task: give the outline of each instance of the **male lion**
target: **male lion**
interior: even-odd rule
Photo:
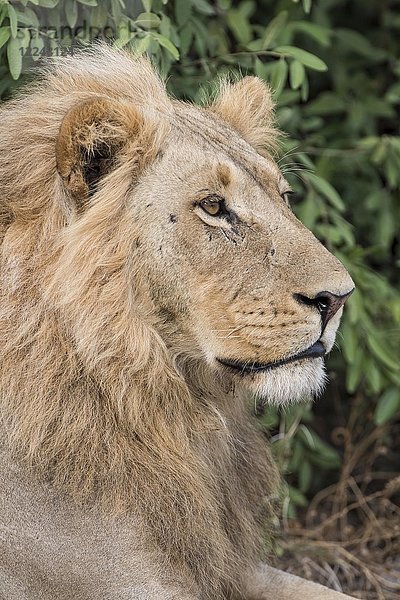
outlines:
[[[319,391],[324,381],[324,356],[332,347],[343,304],[354,284],[341,264],[296,220],[287,203],[288,185],[264,146],[273,143],[272,104],[269,90],[255,77],[224,86],[216,102],[204,109],[172,100],[147,62],[103,46],[79,57],[60,60],[39,82],[1,111],[0,200],[1,263],[0,390],[1,413],[0,596],[6,600],[235,600],[339,598],[336,593],[258,563],[262,541],[268,539],[278,479],[267,445],[252,416],[253,400],[283,404]]]

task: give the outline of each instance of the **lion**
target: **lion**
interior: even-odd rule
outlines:
[[[217,99],[202,108],[170,98],[149,62],[105,45],[55,62],[38,81],[1,109],[0,201],[1,233],[0,401],[1,405],[0,597],[10,600],[199,600],[326,599],[345,596],[270,567],[260,561],[269,554],[280,480],[265,436],[255,421],[254,405],[286,404],[320,392],[324,383],[324,357],[332,348],[344,303],[355,286],[345,269],[295,217],[288,203],[289,186],[273,158],[277,138],[270,89],[255,76],[222,85]]]

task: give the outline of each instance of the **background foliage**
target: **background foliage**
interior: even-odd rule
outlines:
[[[297,195],[293,208],[301,219],[344,263],[358,286],[345,311],[338,346],[327,363],[331,380],[326,399],[283,412],[269,411],[262,421],[271,430],[276,452],[289,483],[283,515],[302,527],[311,514],[304,508],[311,502],[316,512],[329,515],[343,545],[352,536],[333,517],[354,502],[358,505],[346,512],[346,526],[368,530],[362,502],[380,519],[382,505],[373,504],[377,498],[394,498],[399,487],[397,451],[399,445],[400,379],[400,292],[399,288],[400,162],[399,114],[400,96],[400,0],[258,0],[103,0],[23,0],[19,2],[0,0],[0,95],[2,99],[35,71],[31,67],[44,56],[70,52],[72,47],[97,37],[150,54],[168,81],[169,89],[178,97],[201,101],[204,86],[224,72],[252,73],[271,83],[277,103],[277,119],[285,135],[280,162]],[[396,589],[370,570],[363,587],[371,598],[391,598]],[[393,548],[399,540],[398,536],[383,536],[378,545]],[[333,534],[318,524],[319,538],[331,539]],[[400,526],[399,512],[392,513],[389,527]],[[389,566],[392,550],[380,557]],[[372,553],[371,539],[365,540],[365,547]],[[278,552],[291,550],[283,543]],[[331,496],[324,494],[323,489],[331,489]],[[355,591],[362,586],[353,580]]]

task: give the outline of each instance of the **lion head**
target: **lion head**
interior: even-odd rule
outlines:
[[[33,469],[78,500],[100,501],[113,510],[137,509],[146,516],[159,545],[197,569],[199,582],[220,578],[229,568],[229,579],[234,580],[236,566],[253,556],[261,521],[256,506],[268,503],[276,488],[276,472],[262,439],[251,424],[246,397],[257,395],[264,401],[284,403],[319,391],[324,380],[324,356],[332,348],[343,304],[354,286],[345,269],[294,216],[287,201],[290,187],[270,154],[276,136],[270,91],[258,78],[248,77],[234,84],[224,84],[216,100],[203,108],[172,100],[148,63],[107,47],[97,47],[94,51],[58,61],[36,84],[2,110],[0,169],[1,296],[0,301],[0,390],[2,417],[12,449]]]
[[[233,85],[225,85],[216,101],[207,108],[200,108],[170,100],[152,74],[145,84],[152,84],[154,92],[143,99],[135,93],[113,97],[105,89],[74,105],[63,119],[57,143],[56,161],[79,229],[96,209],[105,211],[118,186],[112,181],[124,171],[130,173],[129,187],[124,194],[124,203],[131,222],[126,233],[128,246],[125,259],[135,265],[130,276],[130,289],[152,312],[156,330],[173,356],[202,363],[218,377],[241,383],[269,402],[283,402],[319,392],[324,380],[324,355],[332,349],[343,303],[353,289],[353,283],[343,267],[295,217],[288,203],[289,185],[267,150],[274,144],[272,101],[269,89],[259,79],[248,77]]]

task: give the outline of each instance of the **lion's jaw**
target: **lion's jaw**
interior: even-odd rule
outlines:
[[[224,380],[230,379],[241,387],[251,391],[257,400],[257,404],[261,405],[270,404],[279,405],[306,400],[320,395],[327,381],[325,365],[325,356],[300,357],[297,361],[295,355],[283,356],[281,360],[277,360],[265,366],[255,365],[250,359],[236,362],[236,364],[219,357],[229,356],[229,350],[220,347],[218,350],[210,348],[210,336],[203,330],[200,343],[203,349],[205,359],[210,369],[215,372],[216,376]],[[340,319],[338,316],[336,323],[332,323],[319,339],[325,349],[325,355],[329,352],[333,345]],[[265,339],[265,347],[268,348],[268,339]]]
[[[304,343],[305,356],[300,352],[289,352],[263,366],[258,361],[254,362],[250,359],[233,362],[223,358],[233,355],[241,356],[240,341],[234,344],[235,350],[231,350],[231,344],[226,345],[217,343],[213,345],[212,341],[214,333],[204,329],[204,323],[198,338],[208,365],[222,380],[231,379],[241,387],[251,391],[257,399],[257,404],[262,405],[269,404],[282,405],[317,397],[321,394],[327,381],[325,365],[325,357],[332,350],[343,310],[342,308],[328,324],[321,336],[317,327],[315,331],[315,343]],[[265,350],[268,351],[269,340],[267,332],[264,342]],[[307,352],[311,346],[310,357],[307,356]],[[225,337],[229,338],[229,331]],[[311,326],[310,332],[314,331]]]

